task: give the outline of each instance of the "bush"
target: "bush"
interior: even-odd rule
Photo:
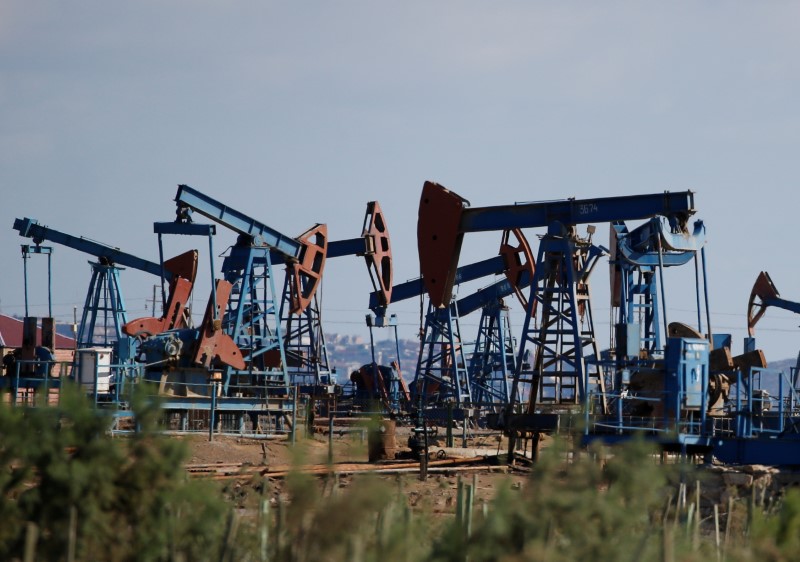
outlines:
[[[87,399],[76,389],[64,386],[58,407],[15,408],[0,402],[0,432],[3,436],[0,459],[8,469],[0,473],[0,515],[4,523],[0,528],[0,558],[22,557],[27,529],[32,522],[38,530],[37,552],[40,559],[63,560],[71,549],[78,560],[154,560],[169,559],[180,553],[190,559],[202,559],[219,546],[228,509],[217,490],[202,482],[187,481],[183,463],[186,451],[179,441],[160,438],[155,432],[159,405],[140,397],[134,398],[134,411],[141,430],[128,438],[111,438],[108,433],[110,419],[106,412],[93,409]]]
[[[281,494],[268,494],[268,482],[253,481],[253,490],[261,489],[258,509],[240,515],[212,483],[188,480],[183,464],[186,451],[180,441],[157,434],[158,404],[139,396],[131,402],[140,430],[126,439],[109,436],[109,416],[94,409],[78,391],[64,387],[59,407],[15,408],[0,400],[0,491],[0,559],[22,559],[30,547],[38,559],[63,560],[72,552],[75,560],[230,560],[391,562],[396,560],[465,561],[681,561],[717,559],[718,552],[707,512],[702,526],[690,500],[689,509],[676,507],[676,485],[682,481],[690,491],[700,474],[687,465],[659,465],[652,447],[639,440],[614,448],[612,456],[600,448],[568,457],[566,446],[558,440],[542,453],[529,478],[521,487],[501,486],[483,515],[462,510],[455,517],[434,515],[425,508],[411,508],[400,479],[395,487],[375,478],[363,477],[341,490],[334,475],[322,483],[298,472],[288,477]],[[759,506],[752,498],[738,501],[727,518],[744,516],[725,552],[725,560],[795,561],[800,544],[800,491],[790,490],[782,501]]]

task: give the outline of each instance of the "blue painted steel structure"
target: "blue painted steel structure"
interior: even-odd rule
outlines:
[[[599,368],[587,360],[598,357],[591,303],[589,277],[600,257],[605,254],[605,250],[591,243],[591,236],[583,238],[562,231],[560,225],[555,225],[541,238],[537,260],[536,273],[532,284],[518,352],[518,358],[513,381],[510,406],[527,399],[529,413],[533,413],[541,403],[558,408],[580,405],[586,394],[585,380],[604,391],[605,381]],[[527,363],[523,360],[529,344],[533,347],[534,361]],[[534,325],[532,311],[538,305],[539,327]]]
[[[335,374],[329,359],[322,322],[319,296],[315,296],[301,312],[297,313],[292,312],[291,307],[292,280],[290,275],[287,275],[284,283],[283,296],[281,301],[279,318],[284,331],[283,343],[291,380],[295,384],[305,388],[335,384]]]
[[[514,293],[520,296],[521,292],[530,282],[531,257],[527,242],[520,231],[504,233],[499,255],[479,262],[459,267],[454,274],[454,282],[459,284],[477,280],[488,276],[505,274],[507,278],[446,307],[435,307],[430,302],[421,329],[422,343],[411,391],[411,404],[417,404],[422,396],[424,404],[441,404],[451,402],[464,407],[478,406],[491,409],[508,402],[508,366],[509,350],[515,347],[509,328],[508,311],[502,299]],[[473,351],[467,363],[460,331],[459,318],[481,308],[482,315]],[[422,296],[426,290],[423,277],[396,285],[392,289],[392,301],[396,302]],[[375,319],[369,318],[370,323],[380,326],[385,324],[386,307],[377,291],[370,295],[369,307],[375,314]],[[512,234],[517,238],[517,245],[511,245],[509,241]]]
[[[631,232],[622,221],[611,224],[611,277],[612,305],[617,307],[615,338],[615,360],[613,364],[613,388],[618,390],[628,386],[634,394],[637,386],[654,384],[642,381],[652,369],[652,362],[664,357],[663,334],[669,334],[663,272],[665,268],[684,265],[694,258],[696,275],[695,289],[697,297],[697,327],[694,331],[699,335],[704,331],[701,301],[701,288],[706,287],[704,292],[707,296],[706,278],[700,279],[698,259],[702,259],[702,269],[705,273],[705,227],[701,221],[696,221],[692,232],[676,233],[665,217],[654,217]],[[713,379],[720,399],[723,395],[722,385],[724,373]],[[706,297],[706,319],[709,314]]]
[[[38,244],[45,241],[56,243],[96,257],[104,262],[140,270],[158,276],[163,275],[170,279],[170,273],[162,270],[162,264],[143,259],[121,250],[83,237],[73,236],[39,224],[36,219],[25,218],[15,220],[13,228],[18,231],[20,236],[31,238]]]
[[[490,275],[502,273],[505,267],[504,257],[497,256],[458,268],[454,279],[455,284],[470,282]],[[392,290],[392,303],[419,297],[424,294],[426,290],[423,278],[419,277],[394,286]],[[370,294],[369,307],[379,319],[385,316],[387,311],[387,306],[381,303],[379,292],[375,291]]]
[[[288,386],[291,382],[284,339],[283,328],[279,319],[280,299],[276,287],[269,247],[237,246],[223,262],[222,269],[224,279],[233,285],[235,301],[231,311],[222,317],[222,330],[234,340],[246,359],[246,367],[242,370],[227,365],[223,383],[223,390],[226,395],[230,394],[232,384],[251,384],[248,380],[258,373],[257,379],[267,386]],[[244,254],[245,260],[230,259],[237,253]],[[240,261],[241,266],[233,265]]]
[[[216,302],[216,295],[214,290],[215,284],[214,279],[215,273],[214,258],[215,254],[213,240],[216,233],[216,229],[214,225],[202,224],[196,224],[189,222],[177,222],[153,222],[153,232],[158,236],[159,260],[161,264],[165,263],[163,247],[163,235],[194,236],[206,237],[208,240],[208,253],[210,265],[210,278],[212,289],[212,296],[213,302]],[[165,288],[165,281],[169,281],[168,273],[165,269],[165,275],[162,279],[161,287],[162,297],[162,302],[167,303],[167,296]]]
[[[702,222],[687,223],[694,211],[691,194],[680,194],[675,198],[658,195],[612,199],[560,203],[554,202],[460,212],[466,201],[449,201],[453,217],[441,219],[448,224],[458,224],[458,234],[453,236],[429,226],[418,228],[421,235],[459,252],[462,233],[510,226],[548,226],[542,239],[530,302],[539,302],[540,331],[528,340],[537,346],[537,359],[532,374],[542,388],[556,368],[546,358],[566,357],[578,375],[576,392],[556,401],[582,405],[584,443],[600,440],[613,444],[639,434],[656,442],[665,450],[717,459],[726,463],[755,463],[800,466],[800,411],[796,379],[764,368],[766,363],[750,337],[745,342],[745,353],[731,358],[729,334],[711,334],[704,244],[705,230]],[[575,226],[589,220],[612,221],[612,290],[616,291],[618,345],[602,358],[595,353],[585,355],[583,368],[578,364],[579,348],[590,340],[577,332],[571,319],[581,317],[587,330],[591,329],[588,291],[582,299],[581,288],[602,249],[577,236]],[[668,322],[666,315],[664,269],[687,264],[695,260],[695,280],[697,299],[697,327]],[[541,433],[556,431],[574,420],[567,409],[547,410],[540,394],[529,399],[527,412],[506,417],[503,422],[512,437],[525,430],[536,440]],[[800,305],[781,298],[766,274],[762,274],[754,287],[748,309],[748,327],[750,331],[769,305],[800,312]],[[451,265],[431,270],[443,304],[449,300]],[[615,374],[612,387],[604,388],[595,382],[593,369],[603,366]],[[571,331],[575,346],[558,352],[558,337],[562,337]],[[644,224],[630,232],[622,220],[647,219]],[[437,196],[427,192],[428,204]]]
[[[17,403],[19,389],[56,388],[61,381],[49,378],[55,361],[55,322],[52,316],[52,282],[51,267],[52,247],[39,245],[33,246],[22,244],[21,249],[23,261],[24,283],[24,316],[22,324],[22,338],[21,347],[10,352],[3,359],[3,366],[6,376],[0,378],[0,386],[12,388],[11,403]],[[41,342],[38,341],[38,319],[29,315],[29,297],[28,286],[29,282],[28,261],[34,255],[43,255],[47,257],[47,288],[48,316],[41,319]]]
[[[276,267],[285,264],[287,257],[267,246],[257,246],[246,237],[240,239],[229,251],[222,264],[223,278],[234,286],[235,303],[233,309],[223,320],[224,330],[234,338],[246,357],[253,357],[256,361],[252,367],[263,372],[264,380],[270,385],[300,384],[322,380],[328,372],[328,362],[318,322],[313,321],[319,316],[315,312],[316,305],[313,301],[298,313],[292,313],[296,286],[289,270],[282,280],[276,281]]]
[[[239,234],[239,239],[223,262],[222,269],[224,279],[232,285],[235,298],[231,311],[222,318],[222,328],[241,350],[246,364],[243,370],[227,364],[224,370],[223,390],[227,396],[237,386],[287,386],[292,383],[289,367],[309,360],[300,352],[293,356],[288,353],[285,335],[295,335],[299,333],[319,333],[315,331],[285,334],[281,320],[284,315],[304,313],[313,297],[322,267],[316,271],[317,277],[312,278],[303,274],[293,275],[298,272],[290,263],[297,264],[303,260],[308,244],[284,234],[186,185],[180,185],[175,198],[179,220],[183,222],[191,222],[191,212],[196,212]],[[285,262],[290,262],[282,294],[276,291],[273,257],[274,252]],[[320,366],[319,360],[312,360],[313,365]],[[317,342],[311,342],[312,348],[318,348]],[[309,237],[317,234],[309,231]]]
[[[240,234],[239,240],[224,261],[222,268],[226,280],[235,286],[234,292],[239,299],[226,319],[226,332],[232,335],[246,358],[260,358],[255,367],[260,370],[283,371],[288,382],[309,387],[332,384],[334,377],[328,358],[317,295],[323,265],[326,258],[353,255],[364,256],[383,303],[388,303],[386,285],[391,290],[391,256],[385,222],[377,201],[368,203],[363,234],[358,238],[329,242],[323,225],[318,225],[297,238],[292,238],[186,185],[180,185],[175,198],[180,221],[190,220],[190,212],[196,212]],[[275,292],[273,267],[279,263],[287,265],[287,271],[280,296]],[[266,375],[267,382],[279,382],[279,375]],[[257,298],[254,293],[258,286],[261,293]]]
[[[179,185],[175,200],[178,206],[178,214],[180,219],[184,209],[190,209],[240,234],[250,237],[254,246],[273,248],[286,256],[298,258],[303,248],[303,244],[292,237],[283,234],[265,224],[258,221],[186,185]]]
[[[474,404],[480,408],[492,413],[498,413],[510,403],[510,383],[515,369],[516,347],[511,327],[508,306],[500,299],[489,303],[482,308],[478,334],[468,366]]]
[[[417,403],[421,395],[425,403],[440,405],[453,402],[460,407],[478,407],[492,409],[508,404],[508,394],[502,389],[507,388],[507,379],[499,380],[500,374],[506,369],[501,368],[498,374],[493,367],[498,364],[508,366],[508,354],[514,348],[503,313],[505,307],[502,300],[530,284],[531,276],[524,275],[519,286],[504,279],[451,303],[446,308],[437,308],[430,304],[425,319],[423,334],[423,343],[412,388],[412,403]],[[459,324],[460,319],[478,310],[483,310],[477,341],[469,362],[465,360],[464,347]]]
[[[446,305],[450,299],[464,233],[547,227],[560,224],[568,230],[576,225],[593,223],[648,219],[658,215],[669,217],[677,227],[683,225],[694,212],[694,199],[692,191],[576,200],[572,199],[471,208],[467,200],[436,183],[426,182],[423,187],[420,203],[418,226],[418,245],[421,267],[427,290],[436,306]]]
[[[646,219],[659,215],[666,216],[677,231],[685,232],[686,221],[695,212],[692,192],[682,192],[575,200],[548,201],[489,207],[470,208],[467,200],[433,182],[426,182],[421,195],[418,228],[418,242],[421,268],[430,297],[437,306],[447,306],[451,299],[454,276],[464,233],[518,228],[547,227],[547,232],[541,239],[519,347],[511,399],[512,404],[528,400],[528,413],[534,413],[546,401],[556,407],[580,406],[587,395],[586,383],[603,388],[604,381],[600,371],[594,364],[598,356],[591,313],[589,277],[598,259],[606,250],[591,243],[592,226],[588,237],[582,238],[577,233],[576,225],[591,223]],[[535,358],[528,368],[524,360],[528,345],[534,346]],[[538,329],[533,322],[534,306],[539,308],[540,321]],[[584,378],[588,368],[592,373],[591,378]]]
[[[702,268],[705,272],[705,255],[703,251],[705,239],[705,228],[702,221],[696,221],[692,232],[674,233],[674,228],[665,217],[654,217],[631,232],[621,220],[611,224],[612,303],[618,308],[618,325],[641,327],[641,332],[638,336],[640,350],[648,354],[663,353],[662,343],[667,324],[666,303],[662,302],[661,311],[659,304],[659,286],[663,289],[663,269],[687,264],[692,259],[702,259]],[[696,284],[698,307],[698,331],[703,331],[703,319],[700,313],[701,281],[698,276]],[[703,277],[702,286],[707,281]],[[699,266],[695,269],[699,274]]]
[[[458,314],[453,314],[452,308],[436,310],[429,306],[422,329],[422,345],[418,359],[411,391],[411,405],[417,404],[421,393],[417,390],[423,387],[437,390],[444,381],[443,398],[457,397],[459,393],[453,391],[450,364],[464,364],[463,352],[458,324]],[[458,268],[455,278],[456,283],[466,283],[491,275],[501,274],[507,268],[505,258],[499,255],[494,257]],[[419,297],[425,293],[425,286],[421,277],[398,284],[391,288],[391,302],[398,302]],[[376,290],[370,294],[369,305],[375,316],[368,316],[368,325],[382,327],[395,325],[391,320],[387,320],[387,305],[380,291]],[[468,376],[462,368],[457,370],[456,376],[460,379],[459,385],[468,388]],[[400,406],[400,395],[391,395],[389,402]],[[428,387],[425,380],[430,377],[434,380],[434,384]],[[380,388],[379,381],[373,381],[373,388]],[[491,341],[499,341],[495,335]]]
[[[169,271],[165,270],[160,263],[151,262],[110,246],[81,237],[73,236],[39,224],[34,218],[15,219],[13,228],[18,231],[21,236],[33,239],[37,246],[46,241],[62,245],[96,257],[98,261],[89,262],[93,270],[85,302],[78,334],[78,346],[82,348],[101,346],[114,348],[114,363],[126,363],[133,357],[134,341],[123,334],[122,329],[127,322],[127,313],[119,279],[120,266],[125,266],[169,279],[173,276]]]
[[[647,219],[658,215],[669,218],[677,227],[679,222],[694,214],[694,193],[689,191],[581,199],[573,199],[520,203],[502,206],[466,208],[461,219],[461,232],[497,231],[515,228],[534,228],[547,226],[556,222],[566,225],[573,225]]]
[[[29,316],[28,274],[28,260],[33,255],[46,255],[47,259],[48,313],[48,317],[52,317],[52,276],[51,272],[52,258],[52,247],[48,246],[43,246],[37,243],[34,247],[26,244],[21,245],[21,249],[23,261],[24,283],[24,303],[25,317]]]
[[[302,314],[291,314],[287,309],[289,285],[288,277],[281,309],[282,322],[286,327],[286,345],[290,363],[300,366],[292,372],[294,380],[303,385],[327,386],[337,382],[335,370],[330,366],[324,334],[322,328],[319,298],[315,298],[305,309]],[[391,302],[393,272],[390,239],[384,215],[377,201],[370,201],[367,205],[361,236],[354,238],[327,242],[325,259],[353,256],[364,257],[377,300],[385,307]],[[377,365],[373,359],[375,390],[379,387],[377,383]],[[306,357],[314,357],[315,361],[306,361]]]
[[[699,455],[707,461],[715,460],[728,464],[757,464],[794,467],[800,466],[800,398],[796,386],[787,375],[763,368],[750,367],[731,371],[732,389],[723,412],[712,415],[709,389],[713,389],[708,340],[692,338],[668,338],[665,348],[665,357],[655,369],[661,369],[663,384],[662,390],[645,395],[617,392],[610,397],[616,405],[607,415],[596,414],[588,406],[584,412],[583,444],[599,441],[612,444],[627,440],[634,436],[641,436],[658,444],[662,449],[686,455]],[[627,403],[649,404],[653,411],[648,417],[630,414],[633,409]],[[777,394],[773,395],[765,389],[768,378],[777,386]]]

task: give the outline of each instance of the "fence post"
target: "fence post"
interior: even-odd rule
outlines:
[[[333,432],[334,424],[333,413],[331,409],[329,409],[328,414],[329,414],[328,435],[328,463],[332,465],[333,463]]]
[[[291,430],[290,441],[293,446],[296,442],[296,431],[298,396],[297,397],[298,387],[293,385],[292,390],[293,394],[292,401],[292,417]]]
[[[216,421],[215,416],[216,411],[217,399],[217,395],[218,385],[216,381],[213,381],[211,387],[211,403],[209,415],[209,441],[213,441],[213,435]]]
[[[39,528],[34,522],[28,522],[26,526],[25,543],[24,558],[24,562],[34,562],[37,558],[36,553],[39,534]]]

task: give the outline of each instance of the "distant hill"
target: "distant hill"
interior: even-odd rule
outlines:
[[[761,384],[762,388],[766,390],[772,396],[779,396],[780,384],[778,377],[773,373],[779,372],[784,374],[786,378],[784,381],[784,395],[786,395],[786,390],[787,380],[792,381],[792,374],[791,370],[797,365],[797,359],[785,359],[781,360],[768,362],[768,371],[762,375]]]
[[[788,374],[791,368],[795,367],[798,359],[783,359],[783,360],[768,362],[768,368],[786,372]]]

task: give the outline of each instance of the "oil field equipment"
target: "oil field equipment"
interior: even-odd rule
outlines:
[[[448,307],[436,308],[430,302],[421,327],[422,342],[411,389],[402,391],[410,398],[410,407],[445,408],[449,402],[459,408],[494,408],[507,405],[509,396],[508,388],[515,349],[508,318],[508,309],[502,299],[515,294],[524,302],[522,291],[531,282],[533,270],[533,260],[527,241],[519,230],[504,232],[498,256],[457,268],[454,283],[466,283],[490,276],[504,275],[504,279],[451,303]],[[482,310],[477,337],[468,361],[464,352],[465,344],[462,340],[459,319],[478,310]],[[398,302],[424,295],[426,291],[423,279],[419,278],[394,286],[391,301]],[[375,292],[370,295],[370,307],[375,316],[368,316],[368,325],[386,326],[387,307],[381,303],[380,294]],[[388,382],[376,381],[370,388],[388,386]]]
[[[237,233],[239,238],[222,263],[222,279],[216,280],[202,326],[195,330],[169,330],[146,339],[141,345],[146,362],[151,365],[150,375],[165,383],[175,382],[188,393],[193,385],[205,390],[208,377],[219,378],[223,397],[264,397],[271,388],[286,388],[291,384],[281,324],[278,317],[281,305],[281,296],[276,290],[272,258],[273,250],[283,257],[287,265],[285,290],[292,312],[301,313],[309,306],[319,285],[324,265],[327,236],[325,225],[317,225],[297,238],[287,236],[256,220],[185,185],[180,185],[176,194],[177,224],[193,224],[192,212],[196,212]]]
[[[97,261],[89,261],[92,273],[78,330],[74,373],[83,382],[97,374],[97,358],[103,355],[105,367],[100,377],[102,381],[95,383],[94,393],[108,395],[114,387],[112,380],[132,366],[136,340],[123,330],[128,322],[126,307],[120,282],[120,270],[126,268],[136,269],[160,277],[181,288],[188,298],[194,282],[197,265],[197,250],[192,250],[162,263],[155,263],[107,245],[83,237],[70,235],[40,224],[34,218],[15,219],[13,228],[23,237],[31,238],[37,246],[27,249],[39,253],[44,247],[40,245],[46,241],[61,245],[95,257]],[[190,321],[181,308],[175,311],[173,322],[179,327]],[[52,324],[51,320],[43,322],[46,327]],[[51,275],[48,261],[48,280]],[[25,290],[27,295],[27,272]]]

